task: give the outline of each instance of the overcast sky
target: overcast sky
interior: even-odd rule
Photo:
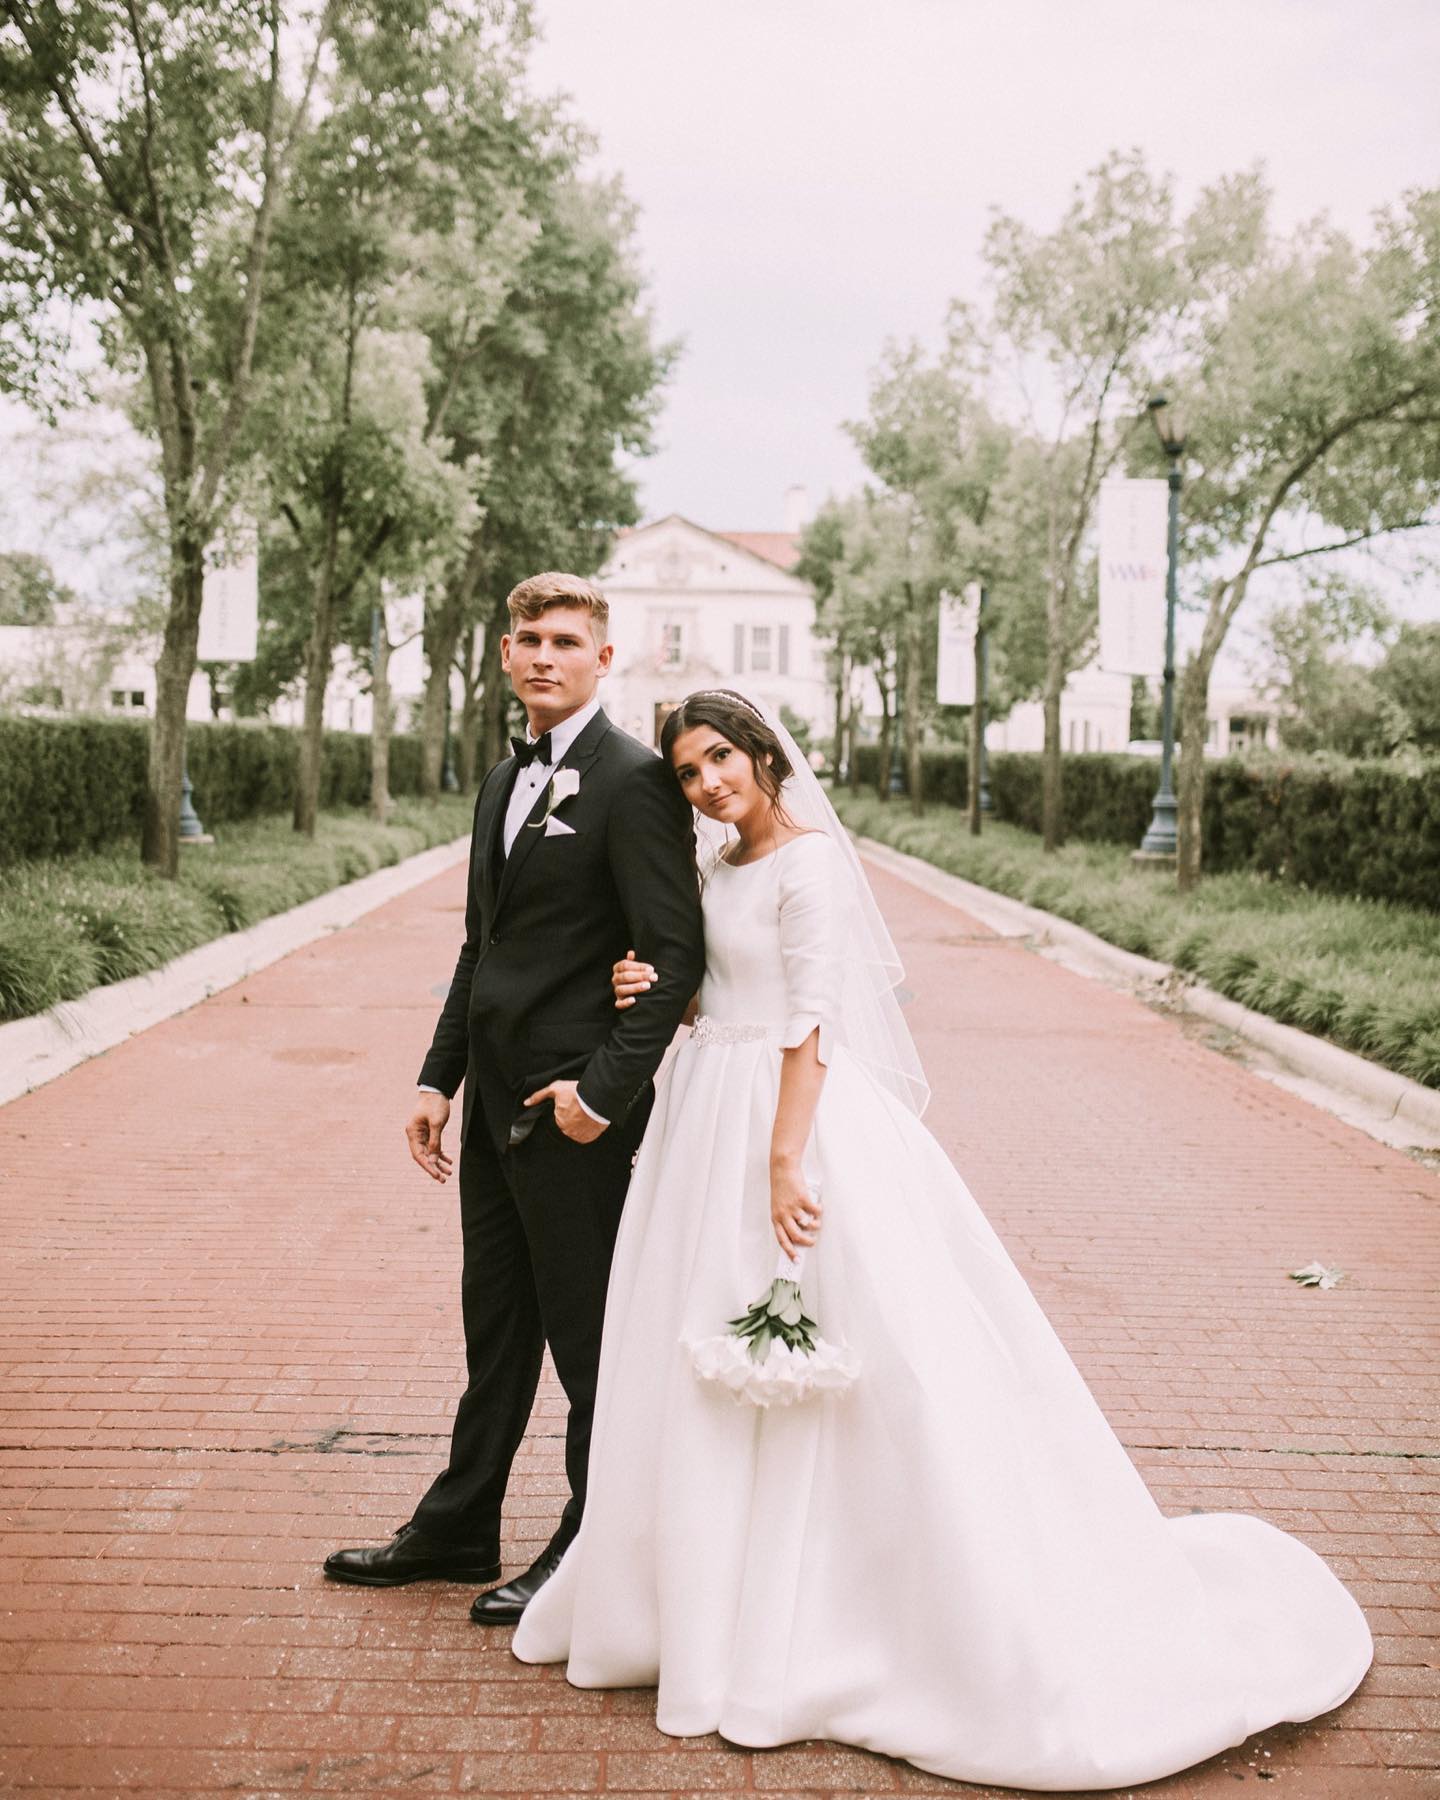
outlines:
[[[1362,233],[1375,209],[1440,175],[1440,2],[1423,0],[921,0],[536,0],[546,37],[534,64],[540,84],[572,93],[576,113],[600,135],[600,165],[620,173],[643,212],[638,232],[663,332],[686,340],[663,417],[660,453],[640,467],[646,517],[678,510],[713,528],[778,528],[785,487],[804,482],[815,499],[856,486],[862,472],[839,427],[863,409],[869,372],[889,335],[934,337],[950,296],[980,294],[980,246],[993,206],[1043,229],[1056,223],[1074,183],[1112,148],[1142,147],[1153,168],[1175,173],[1183,200],[1219,175],[1263,163],[1275,192],[1276,218],[1288,225],[1322,212]]]
[[[1276,218],[1288,226],[1324,211],[1355,233],[1407,188],[1440,182],[1440,0],[816,0],[535,0],[546,37],[534,57],[537,86],[565,90],[600,142],[598,165],[621,174],[640,208],[639,241],[662,331],[686,344],[664,408],[660,453],[638,466],[647,518],[677,510],[714,529],[778,528],[786,486],[803,482],[814,501],[856,487],[863,474],[840,425],[864,409],[868,376],[888,336],[935,337],[949,298],[981,295],[980,245],[995,206],[1042,230],[1056,223],[1075,183],[1111,149],[1135,146],[1179,180],[1182,204],[1217,176],[1262,163],[1274,189]],[[103,432],[88,456],[72,444],[44,459],[26,417],[0,402],[0,439],[11,438],[0,489],[0,543],[44,550],[77,587],[116,595],[131,582],[112,526],[42,490],[79,463],[113,465],[117,452]],[[1440,616],[1440,588],[1431,583],[1400,602],[1411,615]]]

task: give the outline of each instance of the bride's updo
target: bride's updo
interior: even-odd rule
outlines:
[[[728,690],[700,690],[686,697],[665,719],[660,736],[660,752],[667,765],[673,769],[673,747],[679,735],[698,726],[709,725],[751,760],[758,785],[774,803],[779,804],[782,784],[793,772],[791,762],[774,732],[749,700]]]

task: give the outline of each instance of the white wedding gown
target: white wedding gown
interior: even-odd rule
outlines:
[[[707,964],[699,1029],[679,1050],[637,1158],[610,1281],[586,1511],[579,1536],[517,1626],[514,1653],[527,1662],[568,1661],[568,1680],[583,1688],[658,1684],[657,1725],[671,1735],[714,1733],[747,1747],[826,1738],[887,1753],[947,1777],[1054,1791],[1138,1784],[1190,1766],[1279,1721],[1305,1721],[1340,1704],[1365,1675],[1373,1648],[1362,1611],[1316,1554],[1272,1525],[1237,1513],[1164,1518],[1023,1280],[937,1142],[831,1035],[837,885],[849,879],[835,844],[818,834],[794,839],[763,861],[713,870],[704,897]],[[801,1043],[819,1023],[827,1073],[811,1143],[825,1220],[804,1272],[806,1311],[860,1357],[851,1391],[765,1411],[698,1380],[682,1341],[713,1335],[769,1286],[777,1259],[769,1215],[768,1152],[783,1046]]]

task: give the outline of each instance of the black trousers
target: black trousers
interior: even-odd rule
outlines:
[[[478,1115],[461,1151],[459,1183],[463,1244],[462,1300],[468,1380],[455,1417],[448,1465],[426,1492],[413,1515],[414,1523],[437,1539],[498,1555],[501,1508],[513,1460],[529,1421],[547,1341],[569,1404],[565,1461],[570,1493],[561,1524],[572,1535],[583,1511],[605,1300],[614,1246],[634,1158],[654,1097],[647,1091],[623,1122],[609,1126],[594,1142],[581,1145],[561,1134],[548,1107],[521,1144],[499,1152]]]

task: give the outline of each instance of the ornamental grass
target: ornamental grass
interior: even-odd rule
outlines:
[[[1429,1086],[1440,1087],[1440,914],[1394,903],[1324,894],[1252,871],[1206,875],[1194,894],[1179,895],[1171,877],[1133,868],[1127,850],[1107,843],[1073,842],[1047,857],[1036,834],[987,818],[980,838],[971,837],[963,811],[932,803],[917,821],[902,801],[839,793],[835,802],[849,828],[973,882],[1063,917],[1126,949],[1173,965],[1255,1011],[1328,1039]]]
[[[474,797],[446,794],[436,801],[397,800],[383,828],[358,811],[321,814],[313,841],[295,833],[286,817],[248,820],[220,827],[215,845],[182,849],[178,880],[167,882],[142,867],[132,847],[60,859],[22,861],[5,870],[0,889],[0,1020],[28,1017],[103,985],[155,970],[182,953],[296,905],[469,830]]]

